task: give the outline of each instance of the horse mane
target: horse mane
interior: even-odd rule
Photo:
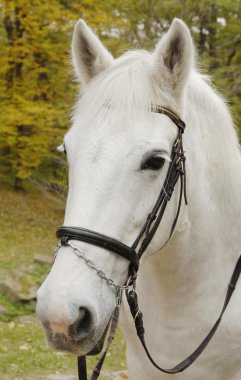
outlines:
[[[205,128],[205,132],[204,136],[217,139],[220,146],[225,147],[226,153],[228,153],[229,147],[230,145],[233,152],[236,148],[240,155],[238,136],[232,117],[225,99],[212,84],[210,78],[195,71],[193,71],[190,76],[187,86],[187,91],[186,91],[188,107],[198,113],[201,119],[205,121],[203,128]]]

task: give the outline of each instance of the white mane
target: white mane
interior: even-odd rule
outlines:
[[[192,72],[187,85],[185,111],[187,126],[186,132],[190,135],[192,133],[191,129],[196,128],[195,134],[199,137],[193,148],[199,149],[200,145],[202,152],[202,159],[205,159],[211,182],[213,182],[213,188],[215,192],[215,201],[219,200],[224,204],[231,209],[236,202],[236,208],[240,201],[239,186],[237,186],[238,177],[236,173],[240,173],[241,167],[241,157],[237,131],[236,130],[230,113],[225,101],[220,94],[218,94],[207,79],[197,72]],[[233,191],[226,191],[226,186]],[[220,197],[216,195],[220,192]]]

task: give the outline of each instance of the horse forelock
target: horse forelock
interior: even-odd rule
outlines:
[[[141,50],[139,51],[131,51],[127,52],[120,57],[116,59],[114,65],[97,76],[88,84],[84,92],[74,108],[73,119],[76,120],[81,113],[81,118],[95,118],[100,119],[114,117],[117,124],[121,123],[129,118],[133,117],[142,110],[151,111],[151,104],[162,104],[174,108],[176,103],[170,96],[157,86],[153,78],[152,71],[152,57],[150,53]],[[115,110],[112,116],[107,110]]]

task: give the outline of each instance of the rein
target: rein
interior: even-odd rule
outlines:
[[[224,312],[230,300],[241,272],[241,255],[239,258],[232,275],[227,291],[223,307],[219,317],[214,325],[205,338],[190,356],[171,369],[165,369],[158,366],[151,356],[147,348],[144,337],[145,332],[143,324],[143,315],[138,306],[138,299],[135,286],[140,261],[143,255],[153,238],[163,217],[167,205],[171,198],[177,182],[180,178],[180,190],[177,211],[170,230],[170,234],[166,243],[168,242],[175,228],[179,215],[183,196],[187,205],[186,188],[185,156],[184,154],[182,136],[185,129],[185,123],[172,111],[164,107],[152,105],[151,110],[153,112],[163,114],[169,117],[177,125],[177,135],[172,148],[171,159],[164,182],[152,211],[148,214],[147,218],[140,232],[131,247],[128,246],[116,239],[88,229],[77,227],[71,227],[63,226],[58,229],[56,233],[59,243],[56,250],[55,258],[61,246],[70,246],[74,253],[80,258],[84,260],[88,267],[95,271],[99,277],[105,281],[108,286],[113,288],[116,293],[116,306],[109,320],[109,333],[105,350],[104,350],[100,359],[92,373],[91,380],[97,380],[106,356],[108,350],[114,338],[118,323],[123,292],[125,293],[135,325],[137,334],[148,358],[155,368],[165,373],[172,374],[182,372],[192,364],[204,350],[212,338],[220,323]],[[85,257],[85,255],[73,244],[72,240],[82,241],[111,251],[121,256],[130,261],[128,279],[125,285],[121,287],[105,275],[103,271],[99,270],[92,261]],[[78,372],[79,380],[87,380],[86,356],[82,356],[78,358]],[[96,347],[86,355],[96,355],[100,350]]]

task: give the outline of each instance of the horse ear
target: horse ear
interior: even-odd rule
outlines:
[[[191,69],[193,60],[193,42],[189,31],[185,23],[179,19],[175,18],[168,32],[159,42],[153,54],[153,71],[155,79],[158,81],[160,86],[167,90],[171,90],[176,96],[180,95],[184,87]]]
[[[85,84],[92,78],[97,75],[101,72],[106,69],[112,64],[113,60],[112,56],[102,44],[98,38],[91,30],[81,18],[77,23],[74,30],[72,42],[72,55],[74,68],[77,76],[81,83]]]

